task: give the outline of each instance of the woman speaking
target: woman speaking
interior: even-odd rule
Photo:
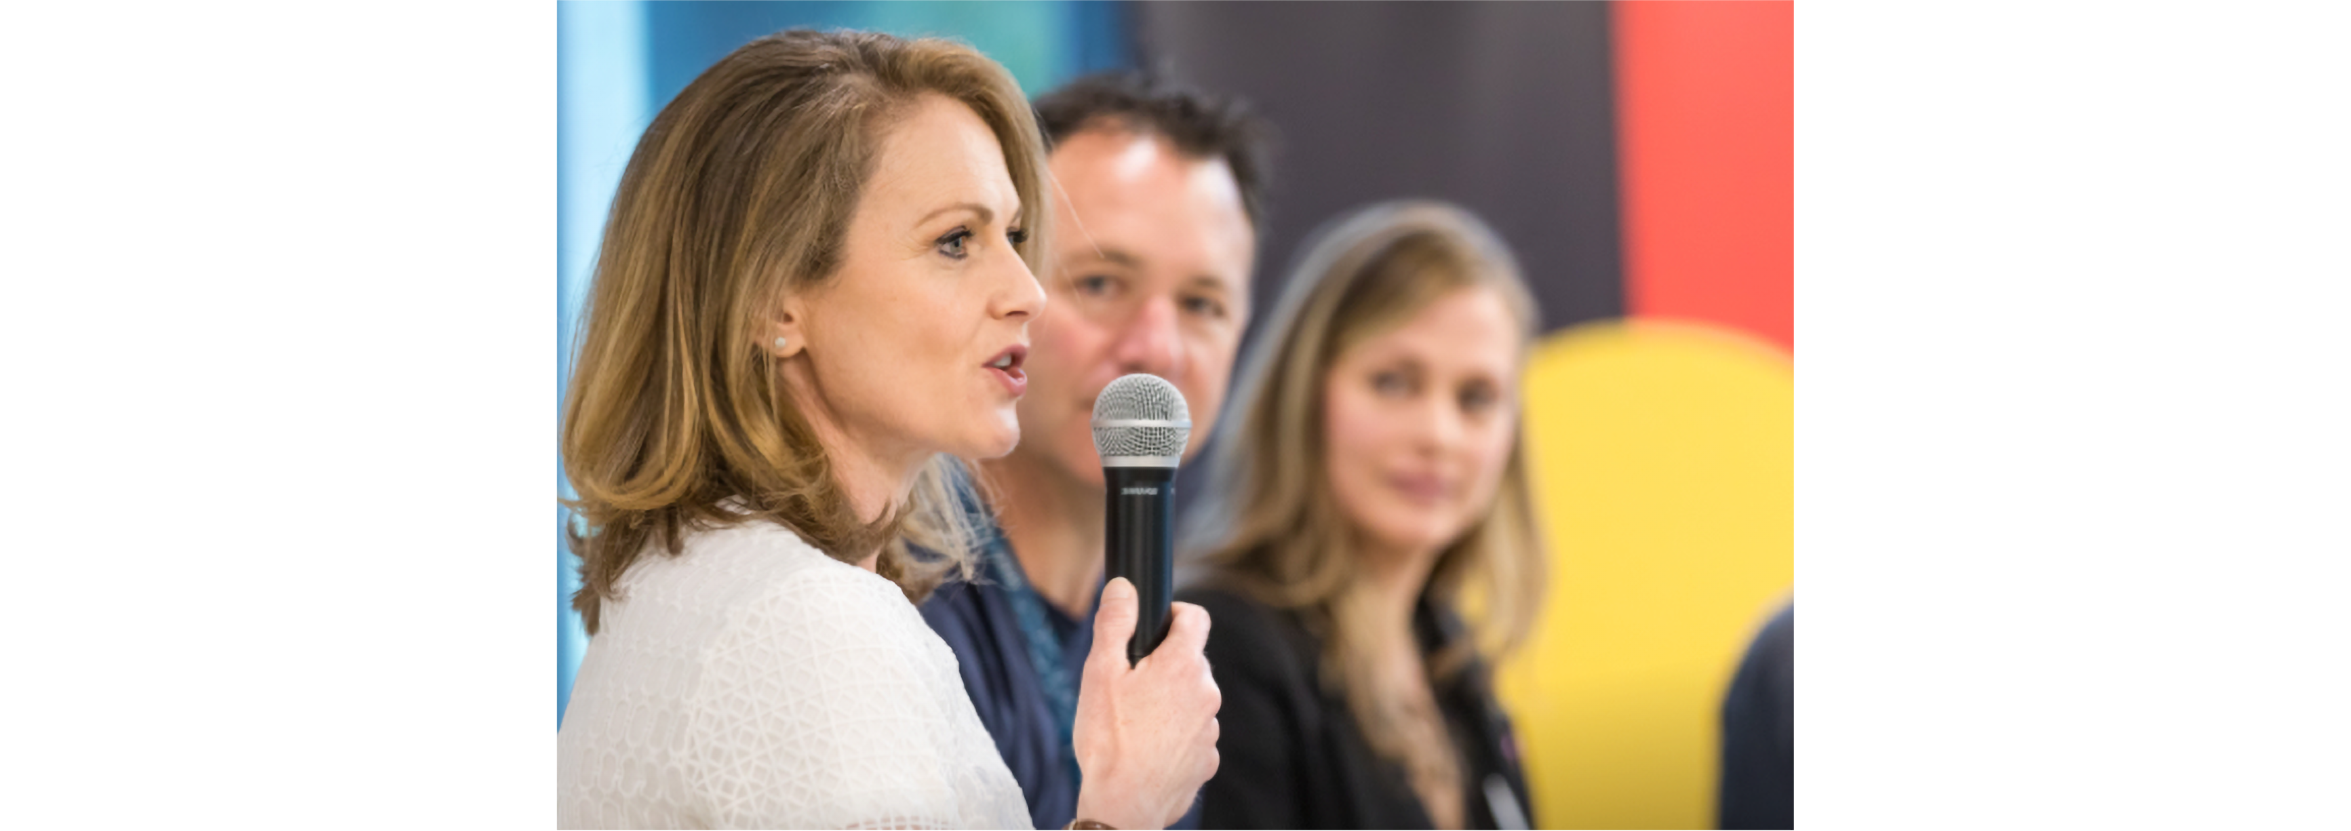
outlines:
[[[1204,789],[1204,828],[1525,828],[1525,789],[1509,726],[1491,693],[1479,652],[1509,648],[1528,628],[1544,583],[1517,432],[1517,383],[1536,313],[1510,254],[1485,225],[1463,210],[1431,202],[1376,204],[1340,219],[1310,240],[1238,382],[1215,475],[1193,544],[1206,556],[1205,586],[1179,594],[1210,609],[1222,623],[1207,651],[1226,697],[1227,764]],[[1454,615],[1467,589],[1482,598],[1481,628],[1468,628]]]
[[[605,231],[560,438],[583,530],[572,538],[584,575],[575,603],[592,635],[559,737],[558,818],[563,827],[1027,827],[1029,811],[964,691],[951,654],[910,603],[969,560],[973,519],[960,509],[965,460],[1000,456],[1016,445],[1027,326],[1046,302],[1033,270],[1044,247],[1043,148],[1030,110],[1005,69],[961,44],[863,33],[789,31],[748,44],[708,69],[656,116],[627,164]],[[1122,652],[1137,616],[1134,589],[1120,580],[1105,589],[1094,652],[1083,672],[1074,741],[1083,780],[1076,824],[1155,829],[1179,817],[1216,766],[1218,692],[1202,656],[1209,620],[1200,608],[1178,603],[1166,644],[1131,667]]]

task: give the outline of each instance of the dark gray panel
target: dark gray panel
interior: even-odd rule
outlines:
[[[1267,309],[1303,237],[1343,210],[1373,201],[1403,197],[1445,198],[1476,211],[1496,227],[1521,257],[1549,328],[1623,314],[1613,98],[1606,4],[1532,2],[1150,3],[1134,6],[1141,63],[1211,91],[1243,97],[1274,123],[1280,137],[1269,195],[1271,228],[1261,250],[1255,293],[1259,310]]]

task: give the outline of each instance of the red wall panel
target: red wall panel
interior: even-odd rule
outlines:
[[[1793,2],[1621,2],[1612,3],[1627,304],[1629,316],[1698,321],[1741,331],[1793,352]]]

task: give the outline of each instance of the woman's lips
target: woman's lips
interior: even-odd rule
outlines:
[[[1451,488],[1438,476],[1422,474],[1394,474],[1387,477],[1388,485],[1408,501],[1420,504],[1437,504],[1446,500]]]
[[[1024,372],[1017,368],[1005,369],[991,366],[986,368],[988,372],[992,373],[1005,388],[1011,396],[1017,398],[1024,394],[1027,384],[1027,380]]]
[[[1017,398],[1024,394],[1027,384],[1026,375],[1022,368],[1027,350],[1025,346],[1015,345],[992,357],[983,368],[994,375],[1012,397]]]

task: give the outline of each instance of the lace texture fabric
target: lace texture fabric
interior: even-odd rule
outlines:
[[[1002,761],[959,680],[956,659],[895,586],[877,575],[827,557],[788,530],[766,523],[693,533],[678,557],[648,553],[624,575],[581,664],[558,740],[558,824],[565,828],[610,827],[721,828],[1028,828],[1030,820],[1019,787]]]

